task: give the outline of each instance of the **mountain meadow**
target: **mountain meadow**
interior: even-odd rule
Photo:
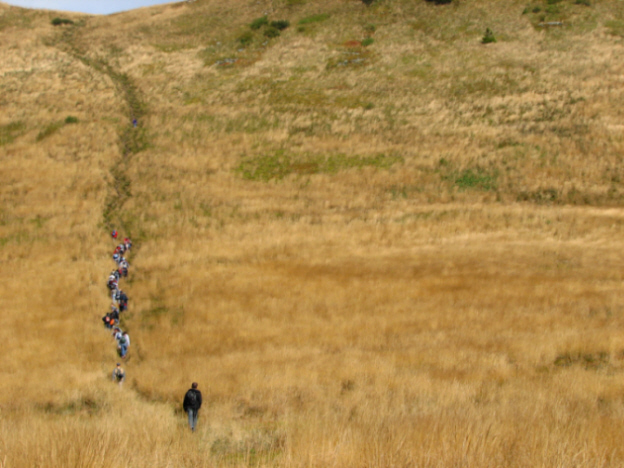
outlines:
[[[102,16],[18,8],[0,4],[0,321],[0,468],[368,467],[534,467],[624,467],[624,165],[624,2],[613,0],[366,0],[193,0]],[[131,299],[120,323],[132,338],[122,388],[110,381],[117,357],[113,339],[100,321],[111,305],[105,278],[114,269],[112,229],[133,240],[130,273],[121,286]],[[194,380],[204,399],[196,433],[189,431],[181,400]]]

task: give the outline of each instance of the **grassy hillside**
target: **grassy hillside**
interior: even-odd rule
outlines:
[[[624,228],[622,154],[624,5],[614,1],[454,1],[450,6],[411,0],[379,0],[368,7],[358,0],[196,1],[100,17],[0,7],[0,240],[3,360],[0,364],[0,463],[1,467],[320,466],[517,467],[622,466],[624,339],[624,301],[621,296]],[[114,227],[135,240],[129,279],[123,286],[131,300],[122,324],[132,337],[125,387],[118,389],[108,379],[116,361],[112,340],[99,324],[110,303],[104,287],[114,245],[107,233]],[[180,402],[191,381],[199,381],[205,401],[197,434],[188,434]],[[270,22],[284,20],[290,25],[279,32]],[[488,27],[497,42],[481,43]],[[53,18],[72,20],[54,27]]]

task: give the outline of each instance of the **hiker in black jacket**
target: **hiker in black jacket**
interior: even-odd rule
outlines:
[[[197,424],[198,412],[201,407],[202,403],[202,397],[201,392],[197,390],[198,384],[195,382],[192,383],[192,388],[187,391],[184,398],[183,404],[183,408],[186,413],[187,411],[189,425],[192,431],[194,432]]]

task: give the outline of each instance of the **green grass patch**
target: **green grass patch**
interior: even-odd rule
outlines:
[[[253,41],[253,33],[250,31],[246,31],[237,38],[238,42],[242,45],[240,46],[246,47],[250,45]]]
[[[28,29],[32,28],[32,19],[35,15],[34,9],[28,11],[15,8],[13,9],[4,10],[0,17],[0,31],[9,28],[17,29],[28,28]]]
[[[252,21],[249,26],[252,30],[257,30],[266,25],[268,25],[269,21],[267,17],[266,16],[262,16]]]
[[[292,174],[303,175],[326,174],[335,174],[340,171],[353,168],[374,167],[381,169],[388,169],[396,163],[403,162],[403,158],[398,155],[388,155],[380,154],[372,156],[352,156],[341,154],[324,156],[320,155],[305,155],[297,157],[285,154],[282,150],[273,154],[257,156],[243,160],[235,170],[246,180],[263,181],[280,180]]]
[[[280,30],[272,26],[270,26],[264,30],[264,36],[270,39],[271,38],[275,38],[280,36]]]
[[[624,21],[622,20],[611,20],[605,22],[605,26],[608,30],[609,34],[613,35],[614,36],[624,37]]]
[[[439,161],[437,171],[440,175],[442,179],[449,182],[454,186],[462,190],[473,190],[492,191],[498,189],[498,180],[499,172],[495,169],[486,169],[480,166],[464,168],[460,170],[455,168],[454,164],[442,157]]]
[[[50,136],[54,134],[64,126],[64,122],[53,122],[48,125],[42,130],[38,134],[35,141],[39,142]]]
[[[31,233],[27,231],[20,231],[5,237],[0,237],[0,249],[10,244],[22,244],[28,242],[34,241],[36,238],[31,237]]]
[[[451,176],[453,183],[461,190],[465,190],[469,189],[478,190],[489,191],[497,189],[497,184],[498,172],[496,171],[490,172],[482,168],[477,167],[475,168],[469,168],[462,171]]]
[[[301,19],[298,23],[300,25],[304,25],[323,22],[330,18],[330,14],[326,13],[323,13],[319,14],[315,14]]]
[[[22,133],[25,127],[23,123],[18,121],[19,122],[12,122],[8,124],[0,126],[0,146],[2,146],[10,143]]]

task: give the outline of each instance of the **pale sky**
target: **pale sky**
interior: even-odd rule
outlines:
[[[5,3],[12,5],[30,8],[45,9],[78,12],[94,14],[108,14],[153,5],[173,2],[175,0],[1,0]]]

